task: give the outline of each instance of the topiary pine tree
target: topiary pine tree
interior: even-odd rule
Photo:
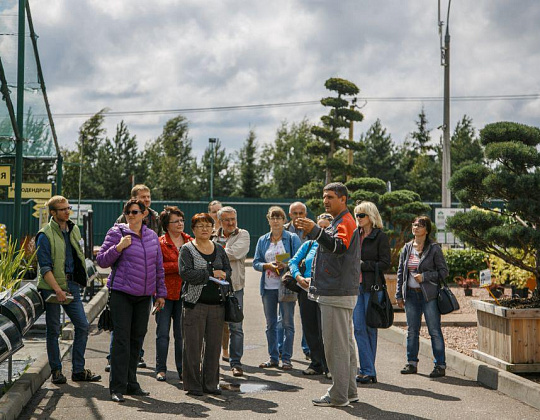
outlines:
[[[540,154],[538,150],[540,143],[540,128],[510,122],[500,122],[486,125],[481,131],[480,140],[485,149],[486,164],[472,164],[462,168],[452,176],[449,185],[462,204],[467,207],[475,206],[479,209],[457,214],[448,221],[448,225],[460,239],[475,248],[498,257],[510,264],[532,273],[536,280],[535,296],[540,297],[540,193]],[[492,209],[487,201],[491,199],[502,199],[506,205],[501,209]],[[522,252],[516,255],[516,248]]]
[[[341,149],[347,149],[360,150],[360,144],[341,137],[342,129],[348,129],[351,121],[363,121],[363,115],[358,111],[349,108],[349,101],[343,97],[356,96],[359,92],[359,88],[353,83],[341,78],[330,78],[325,83],[325,88],[337,93],[337,97],[328,97],[321,99],[321,104],[326,107],[331,107],[329,114],[321,117],[322,126],[315,126],[311,128],[311,133],[318,137],[308,145],[307,152],[316,156],[314,162],[325,170],[325,184],[332,182],[334,175],[339,173],[344,175],[354,172],[354,168],[349,168],[349,166],[340,159],[336,159],[334,155]]]

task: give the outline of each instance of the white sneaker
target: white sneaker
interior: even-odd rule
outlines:
[[[359,402],[359,398],[357,394],[356,396],[350,397],[349,398],[349,403],[355,403]]]
[[[320,397],[322,398],[312,400],[313,405],[317,406],[328,407],[340,407],[347,406],[349,405],[349,401],[340,404],[332,403],[329,397],[327,396]]]

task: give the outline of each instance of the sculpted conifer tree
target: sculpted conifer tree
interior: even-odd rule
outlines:
[[[460,239],[475,248],[496,256],[514,266],[530,272],[536,279],[535,295],[539,297],[540,263],[540,188],[540,132],[539,128],[511,122],[499,122],[486,125],[480,134],[480,140],[485,149],[485,163],[477,163],[463,167],[452,176],[449,185],[453,192],[465,207],[476,206],[473,210],[458,214],[448,220],[448,225]],[[500,199],[504,201],[504,208],[493,209],[489,204],[489,199]]]
[[[315,163],[325,170],[325,184],[332,182],[337,174],[344,175],[354,172],[354,168],[349,168],[347,164],[341,159],[336,158],[336,153],[341,150],[346,149],[360,150],[360,144],[342,137],[344,130],[348,130],[351,121],[363,121],[363,116],[359,111],[349,108],[349,101],[347,97],[355,97],[359,92],[359,88],[353,83],[344,79],[338,78],[330,78],[325,83],[326,89],[337,93],[337,97],[327,97],[320,100],[323,106],[331,108],[327,116],[321,116],[322,126],[315,126],[311,128],[311,132],[318,138],[308,145],[308,152],[316,156]]]

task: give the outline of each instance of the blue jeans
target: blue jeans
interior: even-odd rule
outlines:
[[[270,359],[273,363],[278,363],[279,358],[278,343],[278,306],[282,317],[282,322],[284,331],[284,335],[282,355],[282,361],[289,364],[292,356],[294,337],[294,312],[295,302],[279,302],[278,299],[279,290],[271,290],[265,289],[262,298],[263,305],[266,322],[266,332],[268,347],[268,351]]]
[[[178,374],[182,375],[182,348],[183,344],[181,327],[182,305],[182,301],[165,299],[165,306],[155,314],[157,324],[156,331],[156,373],[161,372],[167,372],[167,360],[170,338],[170,334],[171,320],[173,325],[174,346],[175,354],[175,364]]]
[[[378,332],[376,328],[372,328],[366,325],[366,315],[371,292],[364,292],[362,286],[360,286],[357,302],[353,312],[354,334],[358,350],[360,367],[359,374],[371,376],[376,376],[375,362],[376,356]],[[383,291],[376,292],[379,303],[382,299],[383,295]]]
[[[73,301],[67,305],[63,305],[64,309],[74,326],[75,330],[75,334],[72,349],[72,372],[78,373],[83,371],[85,367],[85,360],[84,356],[89,332],[89,324],[82,303],[80,293],[80,286],[76,283],[72,281],[68,281],[68,290],[73,296]],[[45,303],[46,315],[46,347],[51,371],[62,370],[58,340],[60,333],[60,320],[61,304]],[[55,292],[51,290],[41,290],[44,300]]]
[[[244,336],[242,322],[237,323],[228,323],[230,337],[229,346],[230,366],[233,367],[238,366],[242,366],[241,359],[243,355],[244,345]],[[244,309],[243,301],[244,291],[243,289],[239,290],[234,292],[234,293],[238,300],[241,307]]]
[[[424,293],[408,289],[406,294],[405,309],[408,328],[407,341],[407,360],[409,364],[416,366],[418,362],[419,342],[419,335],[420,331],[422,314],[424,315],[431,339],[432,349],[435,360],[434,361],[435,365],[444,368],[446,367],[445,358],[445,347],[444,340],[441,329],[441,316],[437,304],[437,299],[433,299],[428,302],[425,301],[423,294]]]

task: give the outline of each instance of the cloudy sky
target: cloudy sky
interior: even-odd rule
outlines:
[[[73,148],[79,127],[88,116],[67,116],[74,113],[90,115],[105,107],[115,112],[184,109],[315,101],[326,95],[323,82],[330,77],[341,77],[358,84],[365,121],[355,126],[355,139],[379,117],[398,144],[415,128],[414,121],[423,105],[436,140],[441,136],[436,129],[442,122],[442,101],[419,100],[397,101],[386,98],[443,97],[443,70],[441,66],[437,20],[437,0],[333,0],[221,0],[206,1],[194,0],[32,0],[31,5],[47,87],[60,143]],[[540,43],[540,3],[536,0],[479,0],[473,1],[453,0],[450,14],[451,54],[451,96],[522,95],[539,94]],[[209,137],[218,137],[230,152],[240,148],[250,128],[254,129],[261,142],[271,142],[281,121],[297,122],[305,117],[315,123],[325,110],[320,104],[217,112],[186,112],[195,151],[199,155],[207,145]],[[451,105],[451,127],[465,114],[471,116],[477,129],[492,121],[509,120],[539,125],[540,97],[529,100],[453,101]],[[123,118],[141,145],[158,136],[165,121],[175,115],[144,113],[140,115],[111,116],[106,119],[109,135],[113,135],[115,126]],[[16,0],[0,0],[2,14],[16,11]],[[442,0],[445,21],[447,0]]]

